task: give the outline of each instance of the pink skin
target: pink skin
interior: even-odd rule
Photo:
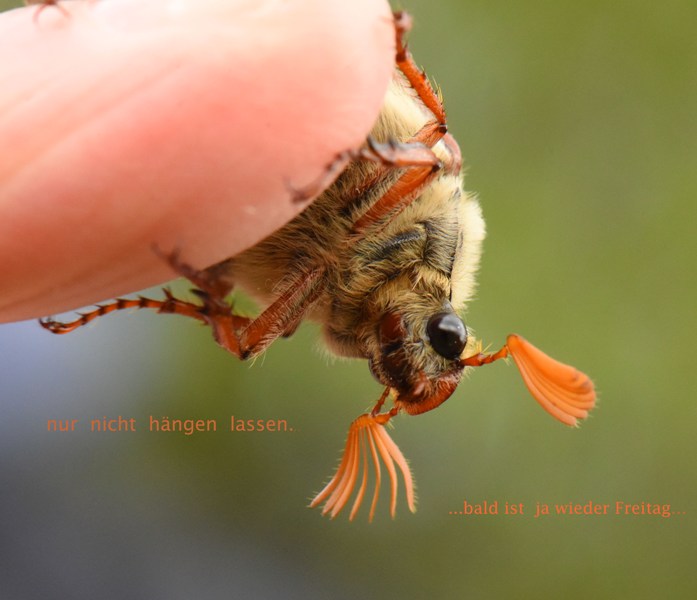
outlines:
[[[170,268],[152,252],[153,243],[166,252],[179,247],[183,261],[202,268],[249,247],[288,221],[304,207],[291,201],[288,184],[300,187],[316,180],[337,152],[361,145],[378,113],[394,66],[394,31],[389,7],[384,0],[332,2],[325,0],[108,0],[60,3],[69,16],[49,5],[36,17],[36,5],[0,14],[0,55],[10,58],[0,64],[0,323],[59,313],[164,282],[174,277]]]

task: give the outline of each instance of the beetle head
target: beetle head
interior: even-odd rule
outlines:
[[[395,405],[413,416],[435,408],[450,397],[458,385],[464,368],[461,359],[468,342],[467,330],[462,320],[454,311],[449,303],[445,303],[442,310],[419,319],[408,318],[394,311],[385,313],[378,325],[379,352],[369,359],[370,369],[376,379],[396,392]]]

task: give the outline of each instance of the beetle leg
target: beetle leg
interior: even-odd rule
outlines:
[[[204,292],[211,298],[215,298],[223,301],[226,296],[230,294],[234,286],[231,279],[223,277],[224,270],[218,272],[215,268],[217,265],[204,270],[199,270],[184,262],[180,258],[180,250],[177,248],[170,252],[165,252],[156,245],[153,245],[153,250],[157,256],[169,264],[172,269],[180,276],[185,278],[192,282],[199,290]]]
[[[385,174],[387,167],[409,167],[382,197],[353,225],[351,236],[359,235],[372,225],[382,220],[390,214],[393,218],[418,197],[425,187],[429,185],[441,168],[449,174],[456,174],[460,172],[462,162],[460,150],[456,142],[447,132],[446,114],[440,96],[431,85],[425,73],[417,67],[403,40],[404,34],[411,28],[411,18],[405,13],[394,13],[397,52],[396,57],[397,65],[426,108],[432,113],[433,119],[427,122],[412,138],[401,144],[388,144],[390,152],[386,152],[386,144],[378,145],[369,139],[367,144],[372,148],[378,148],[382,157],[389,156],[390,160],[382,162],[383,166],[371,179],[371,183]],[[421,148],[430,149],[441,140],[448,151],[449,156],[441,162],[431,150],[431,162],[425,161],[420,163],[414,160]]]
[[[165,254],[158,250],[158,254],[167,260],[179,274],[184,276],[198,287],[191,291],[201,299],[201,305],[175,298],[168,289],[164,289],[165,300],[157,300],[141,297],[134,299],[119,298],[92,311],[83,314],[75,321],[62,323],[49,318],[40,320],[40,324],[46,329],[57,334],[67,333],[113,311],[134,308],[149,308],[165,314],[176,314],[196,319],[210,326],[217,343],[242,360],[262,352],[275,339],[292,331],[299,323],[308,309],[324,290],[323,270],[315,269],[301,275],[260,315],[254,319],[239,316],[232,313],[232,306],[224,300],[231,287],[228,282],[220,282],[211,271],[199,271],[180,261],[178,253]]]
[[[384,144],[379,144],[369,137],[366,146],[339,153],[323,172],[317,180],[304,187],[298,188],[286,182],[294,202],[301,203],[310,200],[326,189],[351,161],[364,160],[376,162],[384,167],[375,174],[377,179],[390,168],[423,166],[436,164],[438,160],[429,149],[446,136],[446,144],[453,158],[445,166],[448,172],[458,173],[461,165],[460,151],[454,139],[447,134],[446,114],[440,96],[434,89],[424,71],[417,66],[408,50],[403,38],[411,28],[411,18],[406,12],[394,12],[394,16],[396,48],[396,64],[427,109],[431,112],[434,118],[410,139],[403,143],[389,141]]]
[[[354,222],[352,229],[349,235],[349,239],[362,235],[372,225],[379,222],[392,213],[392,218],[411,204],[438,174],[440,162],[435,166],[414,168],[407,170],[358,220]]]
[[[63,334],[71,332],[78,328],[87,324],[97,318],[118,310],[131,309],[153,309],[161,313],[177,314],[194,318],[203,321],[204,318],[200,307],[192,303],[180,300],[174,297],[167,288],[163,289],[166,296],[166,300],[157,300],[139,296],[134,299],[118,298],[111,302],[106,304],[97,305],[97,309],[81,314],[79,319],[65,323],[56,321],[50,317],[38,320],[41,326],[55,334]]]
[[[394,168],[405,167],[432,166],[441,163],[429,146],[417,138],[418,134],[408,142],[389,140],[384,143],[378,142],[370,136],[366,139],[366,144],[359,149],[347,150],[338,154],[316,180],[303,187],[295,187],[289,182],[285,183],[291,194],[293,202],[302,203],[310,200],[329,187],[339,173],[352,161],[362,161],[373,162],[383,167],[371,178],[371,182],[377,180],[387,171]]]
[[[395,12],[394,16],[396,39],[396,62],[399,69],[405,76],[424,104],[434,116],[441,130],[440,138],[447,132],[446,117],[442,101],[439,95],[431,85],[424,71],[419,68],[414,61],[404,41],[404,36],[411,28],[411,18],[406,12]]]
[[[415,137],[408,142],[399,142],[395,140],[390,140],[384,143],[378,142],[373,137],[368,137],[366,145],[357,150],[351,150],[340,153],[325,169],[318,179],[302,188],[295,188],[287,184],[295,202],[304,202],[316,196],[330,185],[335,178],[337,173],[341,172],[349,162],[359,160],[377,163],[379,167],[368,180],[361,186],[362,190],[369,189],[389,171],[395,168],[418,167],[427,167],[428,171],[441,168],[442,164],[440,160],[428,146]]]
[[[297,325],[311,306],[319,297],[324,290],[324,270],[317,268],[303,274],[260,315],[255,319],[239,334],[240,358],[245,359],[261,352],[269,346],[274,340],[283,335]]]

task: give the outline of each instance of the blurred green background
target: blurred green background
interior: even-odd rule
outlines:
[[[0,326],[0,598],[322,598],[616,598],[697,598],[696,385],[691,359],[695,324],[695,200],[697,196],[697,4],[693,0],[510,2],[408,0],[401,5],[416,18],[409,44],[418,61],[443,88],[451,129],[466,156],[467,188],[480,196],[489,228],[477,297],[467,321],[493,349],[511,332],[519,332],[549,353],[592,374],[600,393],[600,405],[580,430],[570,430],[549,418],[526,393],[514,367],[498,364],[474,373],[441,408],[416,418],[398,418],[392,435],[411,463],[419,491],[419,511],[411,516],[401,500],[396,521],[390,521],[384,497],[373,524],[366,523],[365,509],[351,525],[344,515],[332,522],[305,506],[335,467],[349,423],[381,393],[363,361],[331,363],[318,348],[316,328],[307,325],[251,365],[239,363],[212,343],[209,332],[181,319],[139,314],[113,316],[68,337],[51,337],[32,322]],[[232,416],[287,419],[296,432],[246,434],[46,433],[46,419],[112,416],[228,419]],[[536,503],[589,502],[661,503],[685,515],[533,517]],[[454,517],[464,500],[525,503],[523,516]],[[18,4],[0,1],[2,10]]]

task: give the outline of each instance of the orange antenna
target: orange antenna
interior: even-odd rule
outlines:
[[[386,432],[385,425],[399,410],[394,408],[384,413],[378,412],[389,394],[391,388],[387,388],[384,392],[371,413],[361,415],[351,424],[342,460],[334,476],[321,492],[311,501],[310,508],[324,503],[322,514],[330,514],[331,518],[336,517],[347,504],[357,483],[359,472],[362,466],[361,482],[348,519],[352,521],[361,505],[368,485],[368,451],[370,453],[375,471],[375,487],[369,515],[369,521],[373,520],[379,495],[381,480],[380,458],[384,463],[389,476],[391,497],[390,506],[390,513],[393,519],[396,513],[398,482],[396,465],[402,473],[408,508],[415,513],[415,495],[412,475],[407,462],[400,450]]]
[[[593,383],[587,375],[570,366],[555,360],[534,346],[517,334],[512,334],[507,337],[506,344],[498,352],[491,354],[476,354],[461,361],[462,366],[481,366],[511,356],[516,364],[530,393],[549,414],[569,426],[578,426],[578,419],[585,419],[590,411],[595,405],[596,395]]]

